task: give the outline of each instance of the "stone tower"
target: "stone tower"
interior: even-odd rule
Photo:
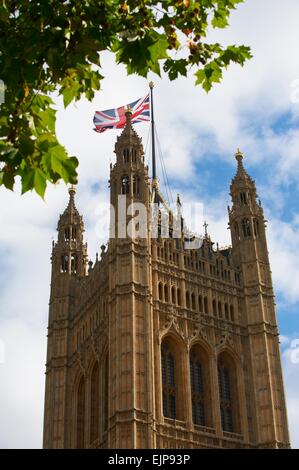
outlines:
[[[232,206],[229,210],[229,223],[233,246],[222,248],[214,244],[206,229],[201,247],[193,248],[186,244],[187,234],[177,236],[174,223],[178,220],[181,227],[181,205],[178,199],[178,213],[174,214],[164,201],[156,181],[150,186],[141,141],[132,126],[130,109],[126,114],[126,125],[115,145],[116,162],[110,169],[111,220],[108,245],[102,245],[100,256],[87,264],[87,249],[83,241],[83,221],[74,204],[74,190],[70,189],[70,201],[58,224],[58,241],[53,247],[46,380],[44,448],[288,448],[289,440],[273,289],[267,247],[263,209],[257,200],[255,184],[244,169],[241,152],[237,151],[238,168],[231,185]],[[158,225],[154,238],[150,228],[151,201],[159,201]]]
[[[252,439],[255,434],[257,439],[264,447],[278,447],[279,443],[288,441],[287,423],[283,381],[279,348],[279,341],[275,309],[275,302],[268,253],[265,228],[266,224],[261,203],[257,198],[255,183],[244,169],[242,153],[238,149],[236,157],[238,163],[237,172],[231,184],[232,209],[228,211],[232,242],[232,255],[234,262],[240,269],[243,281],[242,321],[247,327],[246,338],[244,342],[244,353],[248,384],[247,392],[248,414],[251,418],[252,426],[248,427]]]
[[[57,228],[58,234],[58,239],[56,243],[53,242],[52,255],[52,267],[51,286],[49,306],[48,339],[46,381],[46,388],[44,442],[45,447],[61,448],[66,446],[66,437],[68,394],[68,366],[70,350],[69,344],[71,340],[70,333],[71,311],[76,293],[76,281],[86,275],[87,245],[83,243],[84,222],[75,205],[75,188],[70,188],[68,206],[60,217]]]
[[[139,229],[144,232],[137,236],[134,217],[139,205],[143,208],[147,218],[149,211],[149,186],[147,169],[144,164],[143,144],[130,123],[131,113],[127,111],[127,125],[115,144],[116,162],[111,169],[110,183],[111,189],[111,203],[115,210],[116,224],[114,238],[110,238],[109,255],[109,325],[110,395],[110,416],[112,416],[108,446],[114,448],[146,448],[153,447],[153,383],[152,379],[153,331],[153,320],[151,275],[150,266],[150,242],[148,225],[140,223]]]

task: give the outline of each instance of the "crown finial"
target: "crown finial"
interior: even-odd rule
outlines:
[[[76,189],[74,185],[71,185],[71,186],[68,191],[70,196],[71,196],[73,197],[76,193]]]
[[[126,122],[127,124],[131,123],[132,112],[132,108],[130,106],[126,106],[128,107],[125,109]]]
[[[238,147],[237,150],[235,154],[235,156],[236,160],[240,163],[243,160],[244,156],[240,149]]]

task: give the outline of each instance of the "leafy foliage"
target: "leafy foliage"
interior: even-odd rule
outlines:
[[[135,73],[146,77],[149,71],[160,75],[161,65],[171,81],[181,75],[185,77],[191,68],[195,67],[196,84],[200,84],[207,91],[222,78],[222,71],[232,62],[242,65],[251,56],[249,47],[232,45],[224,48],[219,44],[209,44],[206,39],[209,27],[226,28],[231,11],[244,0],[99,0],[82,1],[78,0],[22,0],[18,2],[9,0],[0,2],[0,77],[6,85],[5,100],[0,109],[0,184],[12,190],[17,176],[21,177],[22,193],[34,189],[43,198],[48,181],[54,183],[61,179],[68,183],[76,183],[78,159],[68,156],[63,146],[58,142],[55,131],[56,110],[50,94],[57,90],[62,95],[65,107],[84,96],[89,100],[93,99],[95,91],[100,89],[102,77],[100,73],[100,53],[105,50],[113,52],[118,63],[125,64],[129,75]]]

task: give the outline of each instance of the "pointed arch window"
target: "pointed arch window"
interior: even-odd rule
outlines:
[[[78,256],[76,254],[72,254],[71,257],[71,272],[75,274],[78,272]]]
[[[251,231],[250,220],[248,218],[244,218],[242,221],[242,226],[243,236],[246,238],[251,236]]]
[[[172,286],[171,289],[171,300],[172,304],[176,304],[176,290],[174,286]]]
[[[240,240],[239,226],[237,222],[235,222],[233,226],[234,227],[234,231],[236,239],[239,240]]]
[[[78,385],[77,398],[77,448],[84,448],[85,436],[85,381],[84,376],[82,376]]]
[[[133,194],[135,195],[139,195],[140,193],[140,177],[138,175],[134,175],[133,178]]]
[[[124,175],[121,180],[121,194],[126,195],[124,194],[129,194],[130,188],[130,180],[128,175]]]
[[[137,151],[136,149],[132,149],[131,151],[132,155],[132,162],[135,163],[136,163],[137,157]]]
[[[208,306],[208,300],[206,296],[204,298],[204,311],[205,313],[209,313]]]
[[[236,376],[234,362],[226,352],[220,354],[218,361],[218,376],[219,394],[220,402],[221,422],[223,431],[230,432],[239,432],[238,426],[239,428],[238,406],[236,389]]]
[[[240,199],[241,205],[247,205],[247,197],[245,192],[243,191],[241,192],[240,193]]]
[[[213,300],[212,304],[213,308],[213,315],[217,316],[217,307],[216,300]]]
[[[77,228],[74,226],[72,226],[71,229],[71,237],[72,241],[76,241],[77,237]]]
[[[161,282],[160,282],[158,286],[158,292],[159,300],[163,300],[163,286]]]
[[[228,305],[226,302],[224,306],[225,315],[225,319],[228,320],[229,320],[229,316]]]
[[[218,303],[218,314],[221,319],[222,317],[222,305],[220,301]]]
[[[255,237],[258,237],[259,235],[259,221],[258,219],[254,219],[253,224],[254,229],[254,233]]]
[[[182,303],[181,295],[181,291],[178,287],[177,292],[177,302],[180,307]]]
[[[230,317],[231,321],[234,321],[234,309],[233,305],[230,305]]]
[[[129,163],[130,159],[130,152],[129,148],[125,148],[123,151],[124,163]]]
[[[191,306],[194,311],[196,308],[195,294],[193,292],[191,295]]]
[[[162,379],[163,408],[163,415],[170,418],[175,419],[176,417],[176,390],[175,367],[176,367],[175,360],[175,356],[173,350],[169,341],[165,340],[162,344],[161,353]]]
[[[70,239],[70,227],[65,227],[64,232],[64,240],[68,242]]]
[[[99,400],[100,395],[99,374],[99,365],[97,361],[92,369],[91,378],[91,392],[90,415],[90,444],[94,441],[99,438],[99,409],[100,405]]]
[[[168,293],[168,286],[166,283],[164,286],[164,301],[167,302],[168,302],[169,298]]]
[[[109,363],[109,352],[107,352],[105,361],[104,366],[104,378],[103,383],[104,381],[103,390],[104,394],[103,407],[103,419],[104,421],[103,426],[104,432],[107,431],[108,427],[109,411]]]
[[[202,312],[203,310],[203,304],[202,297],[200,294],[198,297],[199,311]]]
[[[186,291],[186,307],[189,308],[190,308],[190,292],[188,291]]]
[[[61,267],[60,271],[63,273],[69,272],[68,271],[68,263],[69,259],[68,255],[62,255],[61,258]]]
[[[205,426],[205,414],[204,391],[204,384],[203,365],[202,360],[195,349],[193,349],[190,354],[190,379],[191,385],[192,407],[192,415],[194,424]]]

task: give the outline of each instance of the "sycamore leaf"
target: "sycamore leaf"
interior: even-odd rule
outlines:
[[[34,187],[34,179],[35,173],[34,169],[26,165],[23,169],[22,172],[22,179],[21,177],[22,185],[22,194],[23,194],[28,191],[33,189]]]
[[[35,173],[34,174],[34,188],[37,193],[38,193],[43,199],[46,188],[46,176],[40,169],[36,169]]]
[[[78,82],[73,82],[72,84],[65,88],[61,88],[60,92],[63,96],[64,105],[65,109],[75,98],[78,98],[79,93],[81,86]]]
[[[213,83],[219,83],[221,80],[222,76],[222,72],[221,68],[217,62],[213,61],[206,66],[202,69],[197,71],[195,75],[197,79],[196,81],[196,85],[201,84],[205,91],[209,92],[212,87]]]

